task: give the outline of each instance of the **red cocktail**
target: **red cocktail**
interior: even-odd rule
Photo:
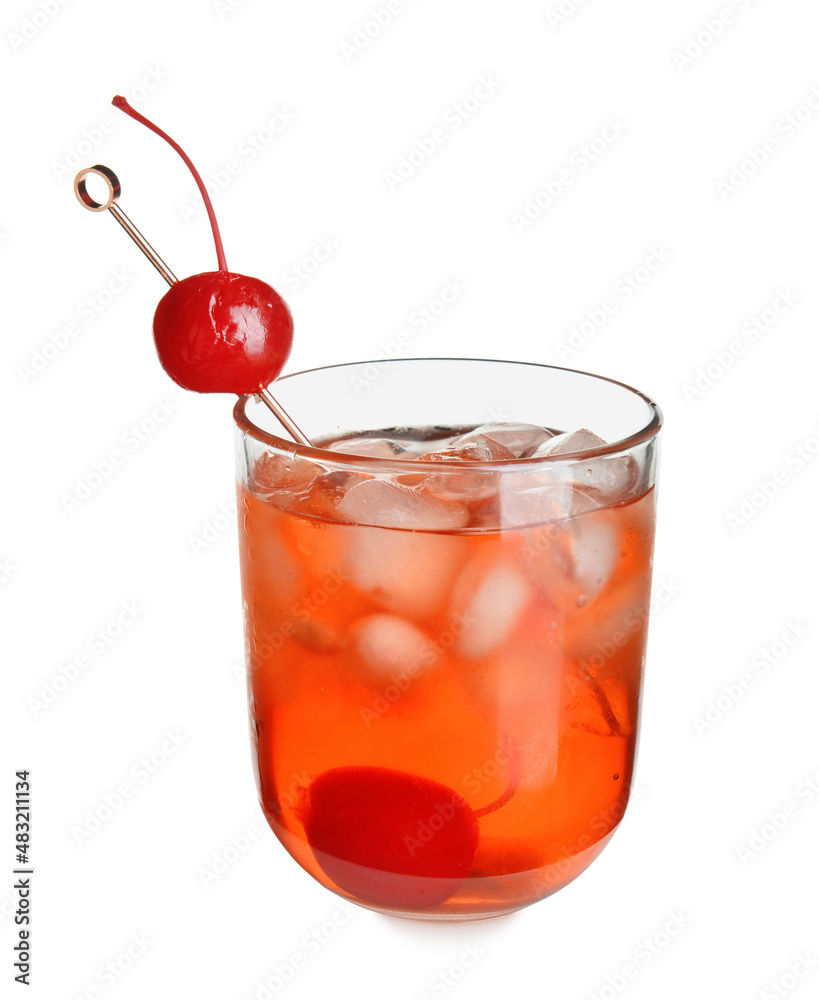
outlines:
[[[634,761],[649,599],[654,521],[654,454],[660,415],[650,400],[616,383],[559,369],[494,362],[429,360],[396,362],[362,399],[351,390],[357,365],[325,369],[278,381],[278,395],[301,392],[316,404],[333,436],[312,450],[273,437],[249,420],[250,400],[237,404],[240,464],[239,519],[252,731],[261,803],[271,827],[294,858],[325,886],[356,902],[391,913],[444,919],[487,916],[523,907],[568,884],[598,855],[624,814]],[[555,436],[585,408],[616,444],[608,445],[589,433]],[[527,425],[479,421],[498,398]],[[350,410],[380,430],[339,437]],[[447,405],[437,393],[419,398],[417,386],[450,385]],[[435,421],[408,429],[411,406]]]

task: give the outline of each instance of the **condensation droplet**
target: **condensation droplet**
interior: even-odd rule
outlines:
[[[576,600],[577,607],[584,607],[588,602],[588,597],[585,595],[579,595]]]

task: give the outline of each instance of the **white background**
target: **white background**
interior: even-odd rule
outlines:
[[[104,2],[100,0],[15,0],[2,10],[3,161],[0,260],[4,286],[2,591],[3,657],[0,889],[0,979],[13,995],[13,769],[31,768],[34,800],[33,997],[255,998],[265,980],[271,995],[391,997],[526,995],[563,998],[812,997],[819,990],[815,853],[819,822],[816,670],[817,323],[819,120],[819,73],[815,0],[518,2],[395,0],[388,18],[385,0]],[[418,924],[344,908],[294,864],[264,825],[252,782],[241,666],[242,641],[233,500],[230,398],[189,396],[168,381],[154,357],[149,325],[164,284],[109,217],[83,212],[71,193],[75,170],[102,161],[120,174],[123,207],[180,276],[215,267],[214,247],[189,174],[170,148],[107,104],[118,91],[178,138],[208,177],[223,179],[215,199],[230,266],[274,283],[294,310],[297,338],[287,370],[379,356],[406,330],[404,355],[488,356],[564,364],[621,379],[653,395],[665,410],[656,579],[665,586],[652,623],[636,795],[614,842],[574,885],[512,918],[448,926]],[[423,333],[411,320],[452,279],[465,287],[457,302]],[[446,139],[400,183],[389,174],[440,126]],[[217,880],[202,880],[233,839],[248,848]],[[610,119],[621,134],[591,162],[583,151]],[[568,169],[571,182],[551,202],[544,186]],[[570,335],[610,298],[613,314]],[[320,239],[336,247],[325,262],[309,261]],[[89,836],[77,835],[97,811],[109,818]],[[115,811],[104,808],[124,782],[131,794]],[[80,504],[67,501],[89,477],[96,486]],[[623,283],[635,273],[649,278],[627,299]],[[667,259],[654,273],[637,269],[660,250]],[[455,106],[478,93],[467,120]]]

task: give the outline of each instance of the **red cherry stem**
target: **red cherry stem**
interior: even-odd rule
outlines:
[[[518,787],[518,783],[510,783],[506,789],[498,799],[486,806],[474,811],[475,818],[478,818],[491,813],[499,809],[508,803],[514,795]]]
[[[520,780],[520,757],[516,748],[512,750],[510,758],[508,783],[506,788],[500,797],[493,802],[473,812],[477,819],[491,813],[499,809],[507,804],[515,794],[519,786]]]
[[[174,139],[131,106],[124,97],[116,95],[111,102],[114,106],[145,126],[161,137],[173,147],[187,165],[191,172],[202,196],[211,225],[217,256],[219,271],[228,271],[222,240],[211,199],[199,173],[193,163],[184,151]]]

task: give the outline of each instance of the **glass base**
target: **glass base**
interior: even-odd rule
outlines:
[[[430,908],[405,908],[370,902],[339,889],[314,862],[306,847],[277,825],[272,828],[279,839],[298,863],[326,888],[342,898],[358,906],[387,916],[413,920],[447,922],[462,922],[489,919],[510,915],[554,894],[578,877],[600,854],[615,832],[617,826],[592,845],[552,863],[530,870],[501,875],[471,875],[452,897]]]

